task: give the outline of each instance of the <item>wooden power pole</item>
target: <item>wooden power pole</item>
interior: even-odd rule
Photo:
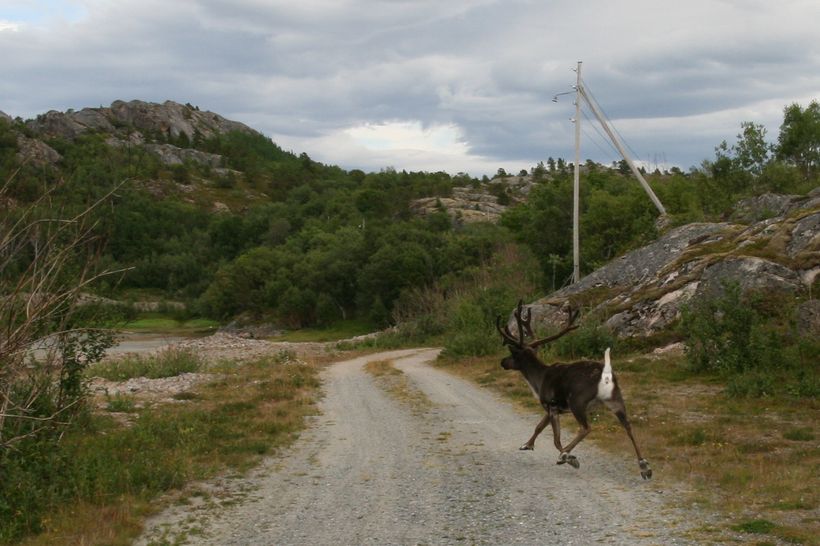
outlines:
[[[612,142],[644,189],[662,217],[667,215],[666,210],[638,169],[615,132],[608,123],[604,114],[583,88],[581,77],[581,68],[582,62],[578,60],[576,69],[575,128],[575,152],[573,198],[573,267],[572,282],[576,283],[581,280],[580,269],[580,254],[579,227],[580,207],[579,203],[580,195],[580,152],[581,130],[581,104],[582,100],[586,102]]]
[[[580,150],[581,120],[581,100],[582,96],[581,85],[581,66],[582,62],[578,60],[576,71],[576,93],[575,104],[576,108],[575,117],[575,153],[574,174],[573,197],[573,275],[572,277],[573,283],[579,282],[581,278],[580,273],[580,253],[579,230],[579,223],[580,209],[579,205],[580,193]]]

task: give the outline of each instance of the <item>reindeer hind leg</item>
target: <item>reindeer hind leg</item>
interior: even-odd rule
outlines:
[[[574,439],[565,447],[561,451],[560,458],[557,464],[562,464],[567,463],[577,469],[580,466],[576,456],[570,454],[571,450],[575,448],[589,433],[591,429],[588,423],[585,407],[580,407],[576,404],[570,404],[570,408],[576,420],[580,426],[580,428]]]
[[[641,475],[643,479],[650,479],[652,476],[652,470],[648,462],[642,455],[632,432],[631,425],[627,417],[623,400],[618,397],[612,400],[604,402],[614,413],[625,430],[635,450],[638,459],[638,463],[641,470]]]

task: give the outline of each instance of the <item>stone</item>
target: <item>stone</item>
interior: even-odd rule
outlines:
[[[62,157],[58,152],[39,139],[34,139],[19,135],[17,141],[18,150],[17,157],[21,163],[26,163],[37,166],[44,166],[56,164]]]
[[[222,157],[221,155],[204,152],[190,148],[182,148],[169,144],[148,144],[144,146],[159,158],[161,162],[167,165],[180,165],[186,162],[192,162],[197,164],[216,168],[222,164]]]
[[[790,208],[794,200],[800,196],[766,193],[761,195],[739,201],[735,206],[731,219],[734,221],[742,223],[751,223],[761,221],[770,218],[784,215]]]

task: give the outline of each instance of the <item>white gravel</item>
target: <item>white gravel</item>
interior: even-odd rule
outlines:
[[[207,494],[191,497],[187,504],[177,504],[151,520],[137,545],[177,543],[221,545],[486,544],[695,544],[686,535],[687,528],[705,523],[703,517],[670,505],[678,493],[675,483],[664,481],[662,466],[654,460],[655,480],[642,481],[633,453],[604,454],[587,441],[576,449],[581,469],[554,465],[557,457],[547,430],[532,453],[516,449],[529,436],[540,416],[521,413],[493,394],[426,364],[436,357],[437,350],[418,349],[376,354],[331,365],[322,374],[325,396],[320,405],[321,413],[293,446],[243,477],[227,477],[197,486]],[[430,410],[420,413],[384,392],[363,368],[365,361],[391,359],[433,403]]]

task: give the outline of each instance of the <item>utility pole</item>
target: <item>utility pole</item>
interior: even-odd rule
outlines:
[[[580,273],[580,254],[579,231],[579,222],[580,210],[579,206],[580,192],[580,151],[581,129],[581,100],[582,96],[581,77],[581,66],[582,62],[578,60],[576,71],[576,93],[575,104],[576,108],[575,117],[575,155],[574,174],[573,199],[573,283],[579,282],[581,278]]]
[[[576,69],[575,102],[575,151],[573,197],[573,264],[572,283],[580,282],[580,244],[579,240],[580,196],[580,170],[581,104],[582,100],[586,102],[617,149],[661,215],[659,221],[666,220],[667,212],[626,151],[624,146],[607,121],[606,117],[594,101],[587,93],[582,85],[581,70],[582,61],[578,61]],[[553,102],[558,102],[558,96],[572,93],[568,91],[554,95]]]

